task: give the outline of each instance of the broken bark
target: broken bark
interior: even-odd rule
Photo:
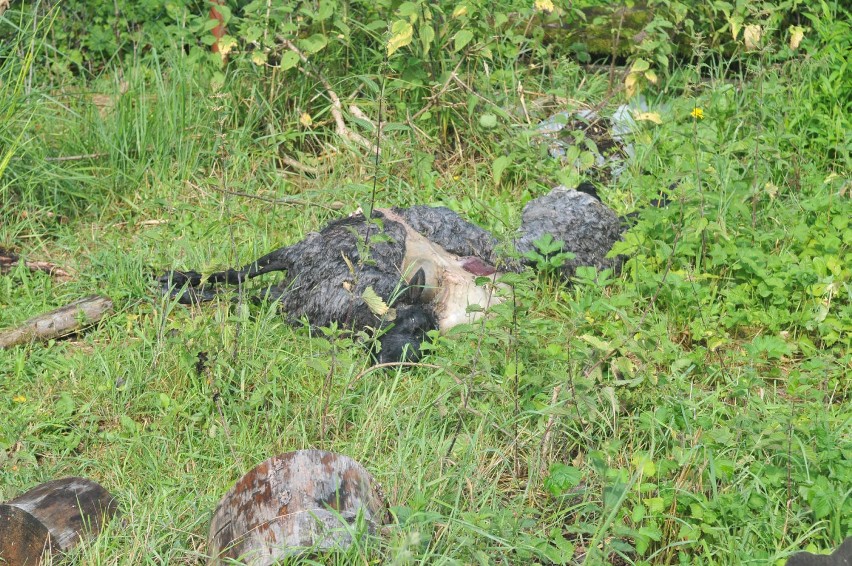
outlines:
[[[4,348],[34,340],[46,340],[67,335],[98,322],[105,315],[113,310],[113,301],[107,297],[96,295],[90,295],[58,309],[30,319],[18,327],[0,332],[0,348]]]

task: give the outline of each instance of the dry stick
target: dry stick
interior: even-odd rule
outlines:
[[[442,96],[446,93],[451,83],[457,76],[457,72],[465,58],[461,58],[454,69],[450,73],[438,92],[427,98],[428,103],[411,117],[409,119],[410,122],[416,121],[421,116],[437,104]]]
[[[71,275],[66,271],[53,263],[41,261],[24,261],[23,264],[28,270],[44,272],[61,280],[71,279]],[[20,257],[10,253],[9,255],[0,248],[0,273],[5,273],[11,270],[17,264],[21,263]]]
[[[0,333],[0,348],[6,348],[33,340],[46,340],[67,335],[98,322],[104,315],[110,313],[113,308],[113,301],[108,297],[96,295],[90,295],[57,309],[30,319],[18,327]]]
[[[63,162],[83,160],[90,159],[95,159],[107,156],[109,153],[102,152],[100,153],[95,153],[67,156],[45,157],[45,161],[50,162]]]
[[[620,35],[623,27],[623,23],[625,12],[624,2],[622,2],[620,9],[620,19],[618,27],[616,31],[616,35],[613,42],[611,56],[611,62],[609,72],[609,77],[608,92],[612,92],[613,83],[615,72],[615,64],[618,45],[620,41]]]
[[[323,405],[321,417],[321,432],[320,437],[324,442],[326,434],[326,429],[327,415],[330,402],[331,391],[331,387],[335,370],[336,360],[336,347],[334,342],[332,342],[331,355],[331,363],[323,384],[323,389],[322,393],[323,401]]]
[[[242,192],[225,189],[213,186],[212,190],[235,196],[257,200],[273,204],[293,206],[314,206],[326,209],[331,211],[339,209],[332,206],[328,206],[304,200],[292,198],[273,198],[250,194]],[[186,183],[201,193],[202,188],[188,181]]]
[[[319,71],[308,68],[309,62],[307,58],[299,48],[289,40],[285,38],[279,38],[284,46],[291,51],[297,54],[305,66],[304,68],[305,72],[321,82],[326,91],[327,95],[331,102],[331,106],[330,111],[336,123],[338,135],[353,142],[367,149],[372,153],[379,152],[378,148],[368,140],[356,132],[351,131],[346,125],[343,115],[343,107],[339,97],[332,88],[330,83]]]
[[[304,164],[286,155],[279,155],[278,157],[281,161],[287,165],[304,173],[312,175],[318,175],[320,171],[319,168],[307,165]]]

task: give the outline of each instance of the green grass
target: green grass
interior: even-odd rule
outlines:
[[[637,158],[617,181],[600,187],[604,200],[622,213],[640,208],[672,181],[679,182],[669,208],[646,211],[618,249],[631,257],[620,275],[581,272],[571,287],[543,274],[513,279],[515,299],[498,306],[488,322],[436,339],[422,368],[373,370],[362,346],[287,325],[272,305],[236,309],[227,300],[190,309],[158,296],[152,276],[172,268],[212,270],[244,263],[370,201],[375,171],[371,156],[336,137],[321,86],[306,84],[281,93],[280,78],[234,61],[220,89],[211,89],[209,68],[169,50],[154,52],[96,76],[40,75],[25,89],[29,58],[7,59],[0,69],[0,113],[15,121],[0,124],[0,246],[67,268],[74,277],[64,282],[18,267],[0,278],[0,328],[95,292],[114,298],[116,311],[95,327],[70,338],[0,350],[0,502],[54,477],[89,476],[117,495],[123,517],[72,553],[74,562],[89,564],[204,564],[208,520],[220,497],[244,474],[268,457],[291,450],[321,447],[359,460],[381,483],[397,521],[384,533],[315,563],[462,564],[779,564],[802,547],[828,551],[852,533],[852,205],[848,108],[842,106],[850,79],[835,75],[850,47],[833,22],[819,18],[802,54],[776,59],[772,53],[738,54],[736,67],[701,53],[677,64],[647,96],[664,102],[660,126],[644,122],[636,141]],[[354,68],[334,77],[341,94],[360,88],[356,101],[372,117],[382,102],[387,121],[378,176],[377,205],[445,204],[506,238],[517,224],[525,200],[589,173],[563,170],[529,140],[531,128],[519,109],[545,92],[612,109],[622,96],[606,98],[607,77],[579,67],[558,50],[530,56],[530,65],[497,50],[485,74],[486,58],[470,51],[460,77],[471,89],[450,88],[442,105],[414,127],[405,120],[429,102],[400,72],[386,81],[366,65],[376,57],[367,47],[347,53]],[[48,45],[42,33],[17,32],[8,53],[40,55]],[[302,175],[279,164],[282,153],[323,170]],[[504,154],[512,158],[498,185],[493,180],[493,162]],[[272,204],[233,192],[273,199],[298,198],[298,204]],[[319,59],[335,70],[343,49]],[[312,128],[297,123],[305,110],[313,116]],[[455,68],[449,50],[437,68]],[[695,106],[704,109],[703,121],[689,116]]]

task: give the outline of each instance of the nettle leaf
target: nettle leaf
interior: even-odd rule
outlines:
[[[417,18],[419,14],[420,10],[419,4],[412,2],[405,2],[401,4],[397,10],[397,15],[402,18],[409,18],[412,23],[416,22]]]
[[[501,156],[494,160],[492,167],[492,171],[494,183],[495,186],[499,186],[501,182],[502,175],[505,170],[511,163],[510,157],[506,156]]]
[[[386,45],[388,57],[392,56],[395,52],[411,43],[413,36],[413,26],[408,20],[397,20],[392,24],[391,31],[391,37]]]
[[[457,32],[454,39],[454,52],[457,52],[464,48],[473,38],[473,33],[468,30],[462,29]]]
[[[333,15],[335,11],[336,6],[336,2],[328,0],[321,0],[319,4],[319,8],[316,15],[315,19],[318,21],[323,21],[327,19]]]
[[[317,53],[327,46],[327,36],[320,34],[314,34],[308,38],[303,39],[299,42],[303,50],[309,53]]]
[[[582,471],[576,467],[564,464],[558,463],[551,466],[549,475],[544,479],[544,486],[553,496],[558,497],[568,492],[573,488],[579,485],[582,480]]]
[[[631,66],[630,73],[643,73],[649,70],[650,66],[650,62],[642,58],[637,58]]]
[[[496,127],[497,123],[497,116],[491,113],[487,113],[480,116],[479,122],[481,127],[489,129]]]
[[[430,25],[421,25],[418,29],[420,39],[424,52],[428,52],[435,37],[435,33],[434,28]]]
[[[299,55],[291,51],[284,52],[281,57],[280,66],[281,70],[287,70],[296,66],[300,59]]]
[[[378,316],[383,316],[388,312],[389,308],[385,302],[375,291],[372,286],[368,286],[362,293],[362,298],[372,313]]]

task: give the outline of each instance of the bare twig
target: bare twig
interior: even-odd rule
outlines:
[[[303,164],[295,159],[286,155],[279,155],[279,159],[285,164],[295,169],[307,174],[317,176],[320,172],[319,168]]]
[[[467,91],[471,94],[497,109],[499,109],[502,115],[506,115],[505,109],[497,103],[487,98],[469,86],[465,83],[456,75],[452,75],[453,80],[457,84],[463,89]],[[516,122],[518,121],[516,118]]]
[[[333,341],[332,343],[331,356],[331,362],[323,385],[322,392],[323,404],[321,416],[321,432],[320,437],[324,442],[326,439],[328,407],[330,403],[331,391],[337,358],[336,353],[336,347]]]
[[[78,155],[66,156],[46,157],[44,161],[51,162],[63,162],[83,160],[90,159],[95,159],[103,157],[108,155],[108,153],[93,153],[89,154],[82,154]]]
[[[349,112],[355,117],[368,123],[375,128],[376,126],[375,122],[364,113],[358,106],[354,104],[349,104]]]
[[[292,198],[273,198],[236,191],[213,186],[212,190],[226,194],[257,200],[274,204],[292,206],[314,206],[330,210],[340,210],[335,205],[329,206],[300,199]],[[202,191],[201,187],[187,181],[188,184],[197,190]]]
[[[612,93],[615,71],[615,65],[620,37],[622,31],[624,18],[626,9],[623,1],[619,9],[620,17],[619,22],[613,42],[612,46],[611,59],[609,74],[608,93]]]
[[[366,149],[372,153],[379,152],[378,148],[368,140],[356,132],[349,129],[346,124],[343,115],[343,107],[340,98],[332,88],[330,83],[319,71],[311,69],[307,67],[309,63],[307,58],[299,48],[289,40],[285,38],[279,38],[283,45],[292,52],[296,53],[305,65],[305,72],[317,79],[322,84],[331,103],[330,111],[335,122],[338,135],[355,143]]]
[[[461,58],[453,70],[449,74],[438,92],[430,96],[426,105],[425,105],[409,119],[410,122],[414,122],[425,113],[435,106],[440,100],[440,99],[448,89],[450,85],[457,77],[457,72],[461,65],[465,59]]]

